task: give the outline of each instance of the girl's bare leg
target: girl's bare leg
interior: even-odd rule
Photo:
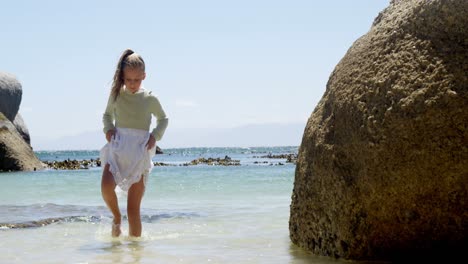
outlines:
[[[127,208],[127,212],[129,224],[129,236],[137,237],[141,237],[142,227],[140,213],[140,208],[141,202],[145,189],[144,181],[144,177],[142,176],[139,182],[133,184],[130,188],[128,192]]]
[[[106,203],[107,207],[109,208],[113,215],[114,220],[113,218],[112,235],[114,237],[118,237],[121,233],[120,227],[121,221],[121,214],[118,205],[118,200],[115,191],[116,184],[114,178],[112,174],[109,170],[109,164],[106,164],[103,171],[101,186],[101,190],[103,198]]]

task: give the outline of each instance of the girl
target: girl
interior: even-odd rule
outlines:
[[[140,204],[144,193],[147,178],[153,166],[152,159],[155,153],[156,144],[162,137],[168,124],[168,120],[157,97],[141,87],[142,81],[146,78],[145,64],[141,56],[128,48],[123,53],[118,62],[114,76],[111,91],[105,112],[103,116],[104,132],[108,143],[102,148],[100,154],[102,163],[104,167],[102,176],[101,189],[103,198],[113,215],[112,236],[117,238],[121,233],[121,215],[115,190],[116,186],[120,187],[123,191],[128,192],[127,199],[127,213],[129,225],[129,236],[137,237],[141,236]],[[150,134],[149,131],[152,115],[157,118],[157,126]]]

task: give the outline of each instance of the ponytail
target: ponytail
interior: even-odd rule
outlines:
[[[124,84],[123,73],[124,68],[128,67],[135,68],[139,68],[145,71],[145,65],[144,61],[141,56],[137,54],[131,49],[126,49],[122,54],[118,62],[114,76],[111,90],[111,94],[113,97],[114,101],[116,101]]]

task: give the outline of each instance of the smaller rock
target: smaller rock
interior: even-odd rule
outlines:
[[[196,165],[203,164],[215,166],[239,166],[241,161],[237,160],[232,160],[229,156],[225,156],[225,158],[224,159],[220,158],[200,158],[193,160],[189,163],[182,164],[183,166]]]
[[[18,132],[26,142],[30,145],[31,145],[31,143],[29,131],[20,113],[18,113],[15,118],[13,122],[14,126],[15,126]]]
[[[156,146],[156,154],[164,154],[160,147],[158,146]]]
[[[14,75],[4,72],[0,72],[0,110],[6,118],[12,122],[17,114],[18,113],[22,97],[22,87],[21,85]]]
[[[40,170],[44,168],[44,164],[37,158],[32,149],[24,140],[18,132],[15,126],[0,112],[0,171],[29,171]]]

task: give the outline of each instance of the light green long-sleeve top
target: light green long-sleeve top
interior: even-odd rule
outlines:
[[[116,127],[140,129],[149,131],[150,128],[152,115],[156,117],[157,124],[151,133],[158,142],[163,136],[168,124],[168,119],[157,97],[151,94],[151,92],[141,88],[134,94],[123,87],[116,101],[114,101],[113,96],[110,94],[105,112],[103,115],[104,133]]]

